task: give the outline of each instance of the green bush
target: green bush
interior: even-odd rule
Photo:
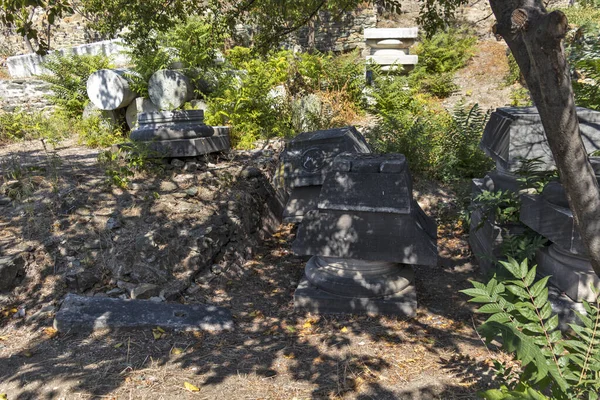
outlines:
[[[4,112],[0,111],[0,144],[10,143],[21,140],[44,139],[52,143],[56,143],[68,136],[74,132],[73,124],[65,117],[61,115],[47,115],[37,111],[30,111],[17,109],[12,112]]]
[[[439,142],[437,177],[442,180],[449,181],[456,179],[470,179],[484,175],[488,171],[493,168],[494,163],[478,146],[490,114],[481,110],[477,104],[467,108],[463,103],[459,103],[455,108],[451,116],[452,120],[447,133],[441,136]]]
[[[207,123],[215,125],[228,124],[232,126],[232,140],[235,147],[250,148],[257,139],[291,136],[303,127],[307,126],[316,129],[347,125],[352,118],[358,115],[364,81],[363,71],[360,63],[355,63],[356,54],[340,58],[319,54],[295,54],[290,51],[279,51],[263,57],[257,56],[249,48],[236,47],[226,53],[226,66],[218,74],[218,83],[214,92],[209,94],[207,98],[209,109],[206,115]],[[304,104],[312,103],[308,113]]]
[[[453,82],[454,72],[464,67],[473,54],[476,37],[463,31],[450,30],[446,32],[439,32],[429,38],[425,38],[414,47],[414,51],[419,57],[419,62],[413,71],[409,73],[409,85],[418,90],[429,93],[441,98],[447,97],[458,88]]]
[[[53,104],[57,106],[58,110],[71,118],[75,118],[80,117],[88,100],[86,85],[89,76],[96,71],[102,69],[111,68],[112,65],[109,58],[103,55],[82,55],[53,53],[47,57],[43,63],[43,67],[50,71],[50,73],[40,75],[40,79],[50,83],[50,88],[53,93],[47,97]]]
[[[587,315],[576,312],[580,324],[568,324],[573,331],[564,339],[559,328],[559,316],[553,312],[548,300],[547,275],[536,282],[536,266],[529,267],[527,259],[520,263],[511,258],[506,262],[501,262],[506,278],[494,277],[486,284],[472,281],[473,288],[460,291],[471,297],[471,302],[483,304],[476,312],[490,315],[478,330],[487,341],[497,340],[505,351],[510,353],[521,363],[514,369],[496,361],[494,365],[502,382],[501,388],[488,390],[480,394],[483,398],[496,400],[503,399],[597,399],[600,388],[600,296],[596,295],[594,303],[583,302]]]
[[[600,29],[598,25],[589,25],[579,28],[568,42],[566,48],[572,71],[573,78],[572,82],[577,105],[597,110],[600,110],[600,67]]]

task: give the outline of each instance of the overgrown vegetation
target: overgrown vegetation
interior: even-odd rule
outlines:
[[[600,384],[600,296],[591,304],[584,301],[586,315],[576,312],[580,324],[569,324],[573,332],[565,339],[559,329],[559,316],[553,313],[548,299],[547,276],[536,281],[536,266],[529,267],[527,259],[520,263],[512,258],[505,262],[500,262],[507,274],[506,278],[494,277],[486,284],[472,281],[474,288],[461,291],[471,297],[471,302],[483,304],[476,312],[490,315],[478,329],[488,342],[498,339],[503,349],[512,354],[520,363],[517,370],[495,361],[495,367],[502,382],[501,388],[484,391],[481,395],[487,399],[596,399]]]
[[[57,111],[62,112],[67,118],[80,118],[86,105],[89,101],[86,86],[89,76],[100,69],[113,68],[109,58],[103,55],[85,55],[53,53],[46,58],[42,64],[45,69],[49,70],[49,73],[40,75],[39,78],[51,84],[50,88],[53,93],[47,97],[57,107]]]
[[[68,119],[58,116],[48,116],[39,111],[34,111],[22,109],[17,109],[12,112],[6,112],[0,111],[0,144],[8,143],[23,140],[44,139],[51,143],[56,143],[66,137],[73,132],[73,128]]]

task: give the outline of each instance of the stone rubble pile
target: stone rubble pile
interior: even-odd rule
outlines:
[[[600,281],[589,263],[562,186],[559,181],[550,181],[539,195],[525,191],[520,193],[520,220],[523,225],[499,226],[492,218],[488,220],[480,208],[472,214],[471,231],[469,241],[472,249],[484,270],[492,271],[494,260],[500,257],[500,248],[507,236],[522,233],[526,226],[549,240],[549,245],[537,251],[536,259],[540,276],[551,275],[550,283],[567,295],[569,301],[578,303],[584,300],[593,300],[593,294],[590,285],[600,289]],[[535,107],[499,108],[492,115],[485,129],[480,146],[496,163],[496,171],[489,172],[483,179],[473,179],[473,199],[485,190],[496,192],[500,190],[518,193],[520,189],[517,172],[522,160],[535,160],[539,171],[550,171],[555,168],[552,154],[548,145],[538,112]],[[577,108],[583,142],[588,153],[600,149],[600,112],[582,108]],[[600,159],[589,157],[597,176],[600,180]]]
[[[84,117],[98,115],[105,124],[112,125],[118,124],[123,116],[132,131],[130,137],[132,141],[146,143],[150,149],[165,157],[191,157],[230,150],[229,127],[214,127],[204,124],[204,110],[178,110],[194,99],[195,89],[190,79],[177,70],[160,70],[154,73],[148,83],[149,99],[140,97],[131,89],[131,79],[133,72],[126,70],[111,70],[105,69],[97,71],[90,76],[87,82],[87,93],[91,104],[84,113]],[[194,102],[198,106],[206,108],[204,102]]]

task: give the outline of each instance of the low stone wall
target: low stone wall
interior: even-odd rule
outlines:
[[[70,54],[85,55],[83,54],[96,55],[102,54],[110,57],[116,66],[123,66],[129,63],[129,58],[123,52],[124,49],[121,40],[115,39],[98,42],[57,50],[55,51],[60,54]],[[35,53],[20,55],[6,58],[6,64],[9,73],[12,78],[22,78],[34,76],[48,72],[41,66],[45,58]]]
[[[40,80],[30,79],[14,79],[12,80],[0,80],[0,110],[11,112],[18,108],[29,109],[41,111],[51,110],[54,106],[47,100],[46,96],[51,93],[49,83]]]

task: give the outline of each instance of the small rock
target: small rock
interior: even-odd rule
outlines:
[[[16,256],[0,257],[0,291],[6,290],[10,289],[13,285],[16,278],[18,274],[23,268],[25,264],[24,258],[19,255]]]
[[[187,193],[185,192],[175,192],[177,193],[173,193],[172,196],[179,199],[187,197]]]
[[[164,302],[163,301],[163,299],[161,297],[157,296],[152,296],[154,297],[149,298],[149,301],[156,303]]]
[[[160,293],[160,287],[156,285],[147,283],[143,283],[138,285],[130,291],[130,297],[133,299],[148,299],[152,297],[158,296]]]
[[[172,160],[170,164],[174,167],[177,168],[181,168],[185,166],[185,162],[176,158]]]
[[[198,191],[198,188],[194,186],[189,188],[184,192],[189,196],[192,197],[197,195]]]
[[[75,262],[72,262],[68,271],[65,276],[67,285],[68,288],[75,291],[83,292],[91,288],[100,281],[100,278],[96,275],[95,271],[85,268],[80,265],[79,261],[76,260]]]
[[[107,295],[111,297],[118,297],[119,295],[123,294],[123,290],[119,288],[115,288],[106,292],[106,296]]]
[[[190,161],[191,162],[186,162],[184,167],[183,170],[187,172],[196,172],[198,168],[198,164],[196,162]]]
[[[122,226],[120,220],[114,217],[110,217],[106,223],[106,226],[105,226],[107,230],[112,230],[120,228]]]
[[[160,190],[162,191],[169,192],[177,190],[178,188],[177,184],[173,183],[175,182],[166,181],[162,181],[160,185]]]
[[[258,177],[262,175],[262,174],[261,170],[255,167],[248,167],[241,172],[241,177],[248,179]]]
[[[0,197],[0,206],[3,206],[10,205],[12,201],[11,200],[9,197],[1,196]]]
[[[218,275],[222,273],[223,269],[221,265],[217,264],[213,264],[211,267],[211,272],[216,275]]]
[[[89,240],[84,243],[84,247],[87,249],[100,249],[102,248],[102,244],[100,239],[91,239],[93,240]]]
[[[179,183],[187,182],[188,181],[193,179],[194,177],[194,175],[190,174],[180,174],[173,177],[173,181]]]

